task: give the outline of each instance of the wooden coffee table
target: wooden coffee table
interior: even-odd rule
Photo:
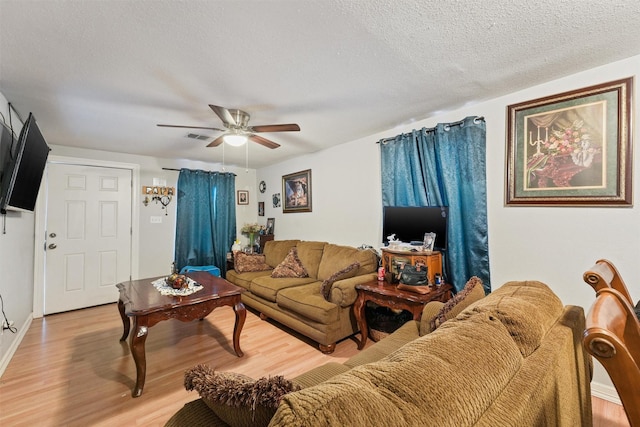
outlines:
[[[420,320],[423,308],[425,304],[431,301],[439,301],[444,302],[450,299],[452,295],[452,286],[449,284],[444,284],[434,288],[431,292],[424,294],[401,290],[396,286],[385,281],[379,281],[375,280],[364,284],[356,285],[357,297],[353,307],[358,326],[361,333],[361,339],[358,345],[359,350],[365,347],[368,336],[368,326],[366,321],[365,310],[366,302],[371,301],[379,305],[393,309],[401,309],[411,312],[414,320]]]
[[[186,275],[201,285],[204,289],[187,296],[164,296],[150,283],[159,278],[153,278],[124,282],[116,285],[119,290],[118,308],[123,322],[124,331],[120,341],[124,341],[130,333],[130,318],[133,318],[133,332],[130,338],[130,348],[136,367],[137,374],[135,387],[132,393],[132,397],[139,397],[142,393],[145,381],[146,371],[146,362],[145,345],[148,329],[163,320],[174,319],[186,322],[204,318],[217,307],[224,306],[232,306],[235,313],[235,324],[233,336],[233,344],[236,355],[241,358],[243,354],[240,348],[240,334],[246,318],[246,310],[244,305],[241,301],[241,295],[244,289],[233,284],[222,278],[214,276],[206,272],[191,272]]]

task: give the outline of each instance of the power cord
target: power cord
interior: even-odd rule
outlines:
[[[0,308],[4,320],[3,325],[3,329],[4,331],[6,329],[15,334],[17,332],[17,328],[9,324],[9,321],[4,311],[4,305],[1,293],[0,295]],[[4,325],[8,325],[5,327]]]

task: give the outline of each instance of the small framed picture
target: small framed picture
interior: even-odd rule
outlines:
[[[258,216],[264,216],[265,214],[265,203],[263,202],[258,202]]]
[[[266,230],[265,234],[269,235],[273,235],[274,233],[274,225],[275,219],[273,218],[268,218],[266,225]]]
[[[237,193],[237,204],[240,205],[248,205],[249,203],[249,191],[243,190],[238,190]]]

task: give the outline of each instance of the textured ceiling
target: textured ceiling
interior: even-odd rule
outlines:
[[[300,0],[225,1],[127,0],[120,1],[0,0],[0,90],[24,118],[33,111],[48,143],[162,157],[222,162],[222,147],[206,148],[207,141],[188,139],[188,129],[158,128],[157,123],[221,127],[220,121],[207,104],[243,109],[252,115],[250,124],[299,123],[301,132],[261,134],[282,145],[274,151],[255,144],[250,144],[250,167],[255,168],[397,127],[406,131],[411,122],[473,102],[485,100],[640,53],[640,3],[636,0],[443,1],[427,0]],[[245,148],[225,147],[225,163],[244,165]],[[212,139],[220,132],[195,131]]]

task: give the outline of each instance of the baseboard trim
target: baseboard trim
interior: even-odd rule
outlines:
[[[599,383],[595,383],[591,382],[591,392],[592,396],[600,398],[616,404],[621,405],[621,401],[615,387],[604,385]]]
[[[5,355],[4,355],[0,361],[0,378],[3,375],[8,365],[16,351],[19,345],[23,339],[29,329],[33,319],[33,313],[30,313],[22,326],[18,329],[18,333],[15,339],[14,339]]]

